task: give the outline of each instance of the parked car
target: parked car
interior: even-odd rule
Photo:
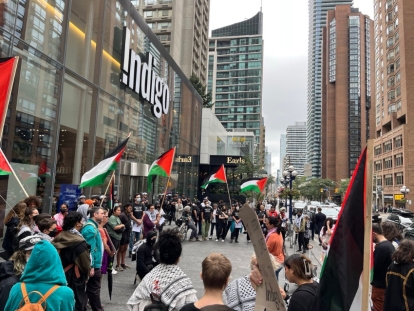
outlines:
[[[338,220],[339,210],[331,206],[327,205],[321,205],[317,207],[323,208],[322,209],[322,213],[326,215],[327,218],[331,217],[334,221],[335,222]]]
[[[293,206],[292,213],[293,217],[294,216],[296,215],[298,210],[302,210],[302,211],[306,210],[306,206],[307,206],[305,202],[295,202]]]
[[[321,203],[317,201],[311,201],[310,200],[309,205],[317,206],[321,205]]]

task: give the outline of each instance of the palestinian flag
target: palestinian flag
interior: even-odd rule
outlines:
[[[9,102],[12,88],[15,74],[18,62],[18,57],[12,57],[8,58],[0,58],[0,135],[2,135],[6,116]]]
[[[173,147],[173,148],[167,151],[157,158],[152,164],[149,170],[148,175],[148,193],[149,191],[150,193],[152,184],[156,176],[160,175],[158,176],[170,177],[172,169],[175,154],[176,148],[177,147]]]
[[[362,278],[364,254],[364,236],[365,202],[366,178],[365,173],[367,158],[367,149],[365,148],[360,157],[348,187],[342,207],[330,241],[330,248],[322,266],[320,282],[320,294],[318,295],[319,311],[348,311],[361,310],[362,306]],[[368,245],[365,247],[372,247],[372,245]]]
[[[111,171],[116,170],[117,166],[121,159],[123,153],[126,148],[129,139],[129,135],[127,138],[105,156],[105,158],[94,167],[83,175],[81,179],[81,183],[79,188],[99,186],[105,183],[105,180]]]
[[[8,175],[12,174],[12,169],[2,150],[0,148],[0,176]]]
[[[208,181],[201,186],[202,189],[206,189],[210,183],[227,183],[226,175],[224,165],[222,165],[218,171],[216,173],[211,175]]]
[[[264,178],[250,178],[242,181],[241,187],[241,191],[242,193],[250,191],[253,191],[258,193],[262,193],[266,184],[268,178],[266,177]]]
[[[39,177],[51,177],[51,172],[47,165],[46,161],[44,160],[43,159],[39,167],[38,174]]]

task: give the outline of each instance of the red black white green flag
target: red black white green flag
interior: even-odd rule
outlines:
[[[243,180],[241,186],[240,185],[242,193],[250,191],[261,193],[263,192],[265,186],[268,179],[267,177],[263,178],[251,178]]]
[[[81,179],[81,183],[79,188],[90,187],[98,186],[104,184],[107,177],[111,171],[116,170],[117,166],[121,159],[123,153],[126,148],[129,139],[129,135],[125,140],[107,154],[104,159],[100,162],[94,167],[83,175]]]
[[[12,174],[12,169],[2,150],[0,148],[0,176],[8,175]]]
[[[0,136],[2,135],[6,116],[10,97],[14,79],[15,74],[18,62],[18,57],[11,57],[9,58],[0,58],[0,123]]]
[[[222,165],[218,171],[216,173],[211,175],[208,181],[201,186],[202,189],[206,189],[210,183],[227,183],[227,180],[224,165]]]
[[[365,148],[360,157],[348,187],[340,213],[332,236],[330,242],[330,248],[328,254],[325,258],[322,268],[320,282],[320,292],[318,296],[319,310],[322,311],[360,311],[362,307],[362,279],[364,255],[364,225],[366,206],[365,207],[367,155],[367,149]],[[365,247],[371,247],[372,250],[372,244]]]
[[[159,176],[170,177],[173,165],[176,148],[177,147],[172,148],[161,155],[153,162],[149,170],[147,182],[148,182],[148,193],[149,191],[150,193],[152,184],[156,176]]]

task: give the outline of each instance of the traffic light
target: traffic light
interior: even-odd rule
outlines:
[[[323,193],[323,188],[320,188],[320,192]]]

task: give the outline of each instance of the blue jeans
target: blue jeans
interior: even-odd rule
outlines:
[[[132,232],[131,236],[130,234],[129,247],[129,251],[133,251],[132,250],[134,244],[134,240],[135,242],[135,243],[139,241],[140,240],[141,232]]]
[[[276,274],[277,281],[279,281],[279,277],[278,277],[281,270],[282,270],[284,266],[282,263],[279,269],[275,271],[275,276]]]

